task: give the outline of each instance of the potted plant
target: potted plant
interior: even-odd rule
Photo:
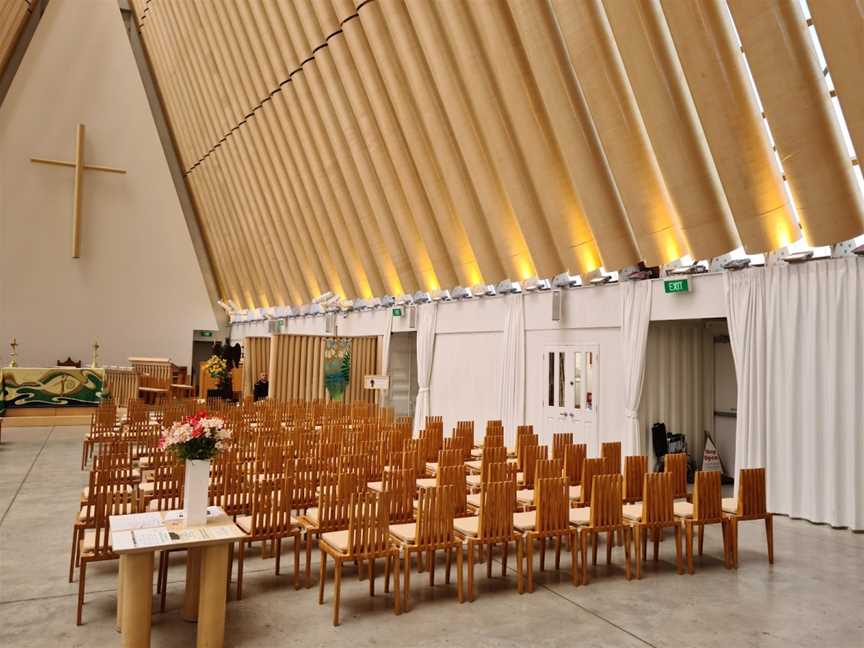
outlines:
[[[208,391],[208,396],[217,396],[229,401],[233,396],[233,388],[230,368],[228,363],[225,358],[214,354],[205,363],[204,368],[207,372],[209,376],[217,381],[217,389]]]
[[[188,526],[202,525],[206,523],[206,513],[208,498],[210,460],[226,446],[232,434],[225,426],[225,420],[202,411],[193,416],[187,417],[162,430],[160,441],[160,447],[172,453],[180,460],[185,461],[184,492],[184,519]]]

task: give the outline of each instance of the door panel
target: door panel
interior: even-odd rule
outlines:
[[[550,443],[554,432],[572,432],[576,443],[587,443],[589,452],[595,454],[599,450],[597,420],[597,401],[596,386],[598,382],[598,353],[596,345],[579,345],[581,346],[550,347],[544,350],[543,356],[545,383],[540,387],[543,391],[543,443]]]

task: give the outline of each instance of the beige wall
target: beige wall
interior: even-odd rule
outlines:
[[[218,328],[143,89],[116,0],[52,0],[47,9],[0,110],[0,364],[8,363],[8,338],[18,337],[20,365],[49,365],[69,355],[88,362],[93,338],[99,339],[103,364],[121,364],[131,355],[168,356],[180,365],[191,362],[192,330]],[[88,163],[127,168],[127,175],[85,172],[80,260],[71,259],[72,169],[30,163],[31,156],[71,160],[74,156],[75,130],[78,123],[87,125],[85,156]]]

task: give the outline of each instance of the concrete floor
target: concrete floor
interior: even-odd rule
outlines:
[[[767,565],[763,524],[742,524],[739,570],[724,570],[718,529],[706,532],[705,556],[697,561],[695,576],[675,574],[673,542],[662,543],[660,563],[647,563],[642,582],[624,580],[619,549],[612,569],[600,565],[589,587],[573,587],[564,576],[549,572],[537,576],[537,592],[518,596],[514,573],[507,580],[485,578],[485,570],[477,569],[478,598],[473,604],[457,604],[454,586],[437,585],[432,591],[425,576],[412,577],[412,612],[394,617],[391,596],[368,597],[367,582],[357,582],[350,567],[343,582],[342,626],[331,627],[332,573],[328,581],[325,606],[317,605],[316,589],[295,591],[290,587],[291,560],[282,561],[289,574],[274,577],[272,560],[262,560],[256,549],[247,558],[243,600],[229,602],[225,646],[379,646],[597,646],[861,646],[864,635],[864,536],[780,517],[775,520],[775,566]],[[82,428],[4,429],[0,455],[0,641],[2,648],[119,646],[121,640],[114,630],[117,563],[109,562],[89,566],[83,627],[74,626],[77,583],[66,582],[72,527],[80,487],[86,483],[86,473],[79,471]],[[168,612],[153,615],[152,646],[166,648],[194,646],[195,626],[180,620],[184,572],[182,555],[176,558],[169,574]]]

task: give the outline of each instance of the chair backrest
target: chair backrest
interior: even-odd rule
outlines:
[[[130,492],[109,492],[97,494],[94,506],[94,532],[95,536],[93,550],[93,554],[97,559],[101,557],[109,557],[113,555],[110,543],[110,525],[109,518],[113,515],[129,515],[135,511],[134,494]]]
[[[415,544],[419,546],[440,544],[453,542],[454,538],[453,520],[455,516],[454,509],[454,504],[456,497],[455,488],[452,484],[433,487],[424,487],[419,490],[417,510],[417,526]]]
[[[565,433],[553,433],[552,458],[555,459],[560,459],[563,463],[564,459],[565,447],[573,444],[573,433]]]
[[[594,476],[591,492],[590,507],[590,526],[600,528],[620,525],[623,521],[622,510],[622,500],[623,476],[619,474],[600,474]]]
[[[389,519],[391,523],[408,522],[414,520],[414,510],[413,506],[414,496],[417,489],[415,474],[413,468],[402,468],[383,472],[382,491],[388,493]]]
[[[566,477],[560,476],[560,469],[559,476],[537,478],[534,485],[535,494],[534,501],[536,512],[535,530],[539,533],[550,533],[567,531],[569,527],[569,513],[568,483]]]
[[[584,462],[587,456],[587,444],[572,444],[564,447],[564,470],[570,484],[574,486],[581,484]]]
[[[687,473],[688,455],[685,453],[670,453],[665,455],[664,464],[664,472],[672,474],[673,498],[687,497]]]
[[[608,461],[603,458],[584,459],[582,473],[580,503],[584,505],[589,505],[591,500],[591,492],[593,484],[593,479],[595,475],[608,474]]]
[[[516,458],[520,471],[525,471],[526,457],[526,448],[530,446],[539,446],[539,436],[534,434],[524,434],[516,438]]]
[[[183,493],[185,469],[185,463],[177,462],[161,464],[154,469],[153,482],[153,499],[158,510],[174,510],[183,508]]]
[[[503,426],[503,422],[500,420],[487,420],[485,432],[487,436],[491,433],[490,432],[503,435],[504,430]]]
[[[513,514],[515,509],[516,497],[516,487],[515,480],[489,482],[481,485],[478,530],[478,538],[487,541],[497,541],[501,542],[511,539],[512,535]]]
[[[466,477],[464,468],[461,464],[457,466],[440,466],[436,473],[436,486],[453,486],[454,508],[454,516],[459,517],[466,516],[468,512],[467,505]]]
[[[454,449],[440,450],[438,454],[438,468],[446,466],[461,466],[463,461],[463,453],[461,448],[456,448]]]
[[[504,448],[504,436],[503,431],[487,431],[483,441],[483,447],[484,451],[489,448],[500,447]]]
[[[698,471],[695,475],[693,495],[693,520],[704,521],[721,520],[722,513],[721,473],[717,471]]]
[[[765,477],[765,468],[749,468],[739,470],[738,494],[737,498],[738,508],[737,515],[748,516],[766,515],[767,511]]]
[[[440,425],[437,425],[421,430],[420,435],[424,451],[424,463],[427,461],[435,461],[439,452],[443,446],[443,427]]]
[[[624,457],[624,483],[623,500],[630,502],[641,501],[643,496],[643,481],[644,475],[647,471],[647,457],[643,455],[634,455]]]
[[[621,474],[621,442],[605,442],[601,444],[601,457],[607,459],[610,474]]]
[[[544,460],[548,459],[548,446],[542,446],[529,444],[522,447],[522,461],[523,483],[525,488],[529,489],[533,488],[535,479],[536,465],[538,460]]]
[[[425,447],[425,439],[409,439],[404,442],[403,447],[403,451],[415,453],[415,463],[414,465],[416,476],[420,476],[425,473],[426,454]]]
[[[389,494],[367,491],[352,494],[348,506],[348,554],[356,556],[362,556],[372,554],[386,550],[391,544],[389,537],[388,504]]]
[[[291,530],[291,515],[294,507],[292,494],[293,482],[293,476],[287,469],[281,477],[258,479],[254,486],[252,498],[252,515],[251,532],[252,536],[267,536],[276,537],[284,534]]]
[[[321,531],[340,530],[347,528],[353,495],[362,495],[362,492],[358,492],[356,475],[352,474],[337,475],[332,473],[325,473],[320,476],[319,507],[319,527]]]
[[[297,509],[305,509],[314,506],[318,498],[316,491],[319,480],[318,461],[313,457],[306,457],[297,458],[294,470],[294,504]]]
[[[645,524],[661,524],[674,523],[673,475],[667,472],[662,473],[648,473],[644,474],[643,496],[642,517],[641,522]]]
[[[561,459],[546,459],[538,458],[535,463],[534,477],[535,483],[537,479],[548,478],[555,478],[564,476],[563,469],[563,465]]]
[[[489,464],[498,463],[506,462],[506,450],[503,446],[497,447],[498,446],[490,448],[484,448],[481,460],[481,481],[486,470],[486,468]]]

